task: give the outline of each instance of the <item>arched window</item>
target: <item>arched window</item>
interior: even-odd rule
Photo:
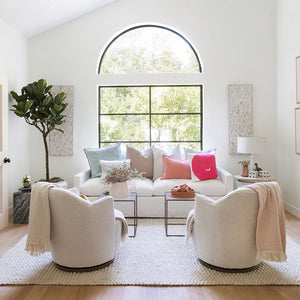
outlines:
[[[137,73],[192,73],[201,72],[201,65],[197,53],[189,42],[182,36],[176,32],[165,27],[149,25],[144,25],[128,29],[115,37],[107,46],[102,56],[99,66],[99,73],[108,74]]]
[[[146,85],[137,85],[99,86],[99,147],[119,141],[141,148],[155,144],[165,143],[164,148],[170,148],[179,142],[184,146],[198,150],[202,148],[202,86],[185,84],[167,85],[154,85],[150,83]],[[99,62],[98,73],[102,75],[110,74],[158,73],[170,73],[174,74],[183,73],[200,73],[202,69],[198,55],[189,41],[176,32],[165,27],[150,25],[145,25],[128,29],[115,37],[104,50]]]

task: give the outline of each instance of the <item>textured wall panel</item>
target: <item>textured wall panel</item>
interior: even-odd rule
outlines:
[[[73,156],[73,101],[74,87],[69,85],[53,85],[51,92],[53,96],[54,96],[61,92],[66,92],[66,97],[65,102],[69,104],[63,114],[66,115],[65,121],[62,125],[57,127],[61,129],[65,132],[64,133],[54,130],[49,134],[49,154],[52,156]]]
[[[229,121],[229,150],[230,154],[237,154],[237,136],[249,136],[253,135],[253,86],[249,84],[230,84],[228,87],[228,93]]]

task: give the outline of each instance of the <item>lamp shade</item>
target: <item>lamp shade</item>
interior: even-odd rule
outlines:
[[[237,140],[237,152],[243,154],[257,154],[265,152],[266,148],[267,140],[265,137],[261,137],[251,136],[249,137],[238,137]]]

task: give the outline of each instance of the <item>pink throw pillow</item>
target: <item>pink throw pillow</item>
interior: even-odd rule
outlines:
[[[164,179],[191,179],[191,173],[189,161],[188,159],[183,160],[179,160],[173,159],[165,155],[162,155],[163,163],[163,176],[161,177],[162,181]]]
[[[218,177],[215,159],[215,156],[211,154],[198,154],[193,157],[191,164],[192,170],[196,177],[200,180],[211,179],[215,179]]]

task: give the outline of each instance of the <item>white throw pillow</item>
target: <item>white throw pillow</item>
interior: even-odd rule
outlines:
[[[104,179],[108,170],[114,168],[119,168],[124,164],[122,163],[126,162],[127,166],[130,167],[130,159],[126,159],[128,160],[114,161],[100,160],[100,163],[102,171],[101,180],[105,180]]]
[[[163,162],[162,155],[165,155],[169,157],[170,158],[179,160],[181,159],[180,148],[178,144],[175,148],[174,148],[168,153],[164,150],[158,148],[154,146],[152,147],[153,155],[153,164],[154,162],[153,169],[153,181],[163,175]]]
[[[186,158],[188,158],[187,154],[212,154],[216,156],[216,152],[217,148],[213,148],[201,151],[197,151],[192,149],[186,148],[184,148],[185,159]]]

